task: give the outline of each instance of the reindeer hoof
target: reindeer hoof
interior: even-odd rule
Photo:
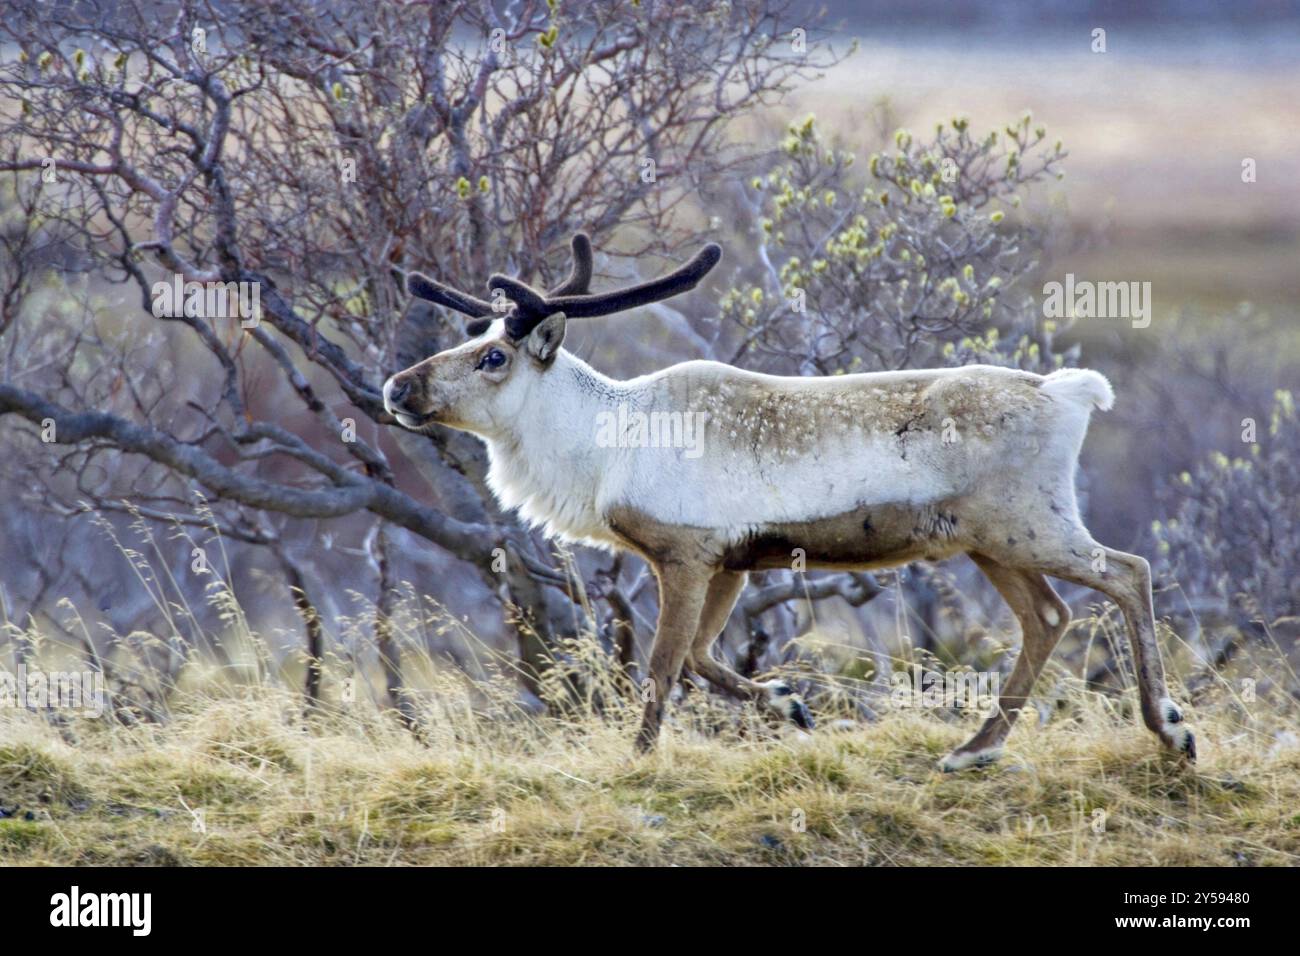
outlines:
[[[953,773],[968,769],[989,766],[1000,759],[1003,752],[1001,746],[996,746],[979,750],[968,751],[959,749],[948,754],[940,761],[938,767],[944,773]]]
[[[1195,738],[1191,730],[1183,723],[1184,719],[1182,712],[1173,701],[1165,699],[1160,702],[1160,710],[1163,723],[1158,733],[1163,744],[1167,747],[1184,756],[1189,764],[1195,764],[1197,757]]]
[[[810,711],[800,697],[793,692],[789,685],[782,681],[771,681],[765,685],[767,694],[767,705],[802,730],[811,730],[815,728],[815,722]]]
[[[1183,756],[1189,764],[1195,764],[1197,759],[1197,753],[1195,737],[1192,731],[1184,726],[1167,726],[1160,734],[1161,741],[1168,748]]]
[[[799,698],[793,698],[793,707],[790,714],[790,718],[796,726],[805,731],[809,731],[815,729],[815,721],[810,711],[804,703]]]

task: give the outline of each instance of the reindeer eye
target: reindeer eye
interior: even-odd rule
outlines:
[[[494,348],[487,351],[481,358],[476,368],[478,370],[485,368],[500,368],[506,361],[506,355],[499,349]]]

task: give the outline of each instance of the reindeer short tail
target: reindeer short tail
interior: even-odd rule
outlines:
[[[1047,375],[1041,387],[1042,391],[1057,399],[1072,402],[1090,411],[1094,407],[1103,411],[1109,410],[1114,404],[1114,392],[1108,380],[1101,373],[1086,369],[1068,368],[1055,371]]]

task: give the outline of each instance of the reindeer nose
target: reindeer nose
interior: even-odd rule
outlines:
[[[399,403],[406,397],[410,390],[410,383],[409,379],[401,380],[394,378],[390,383],[388,391],[388,398],[391,403]]]

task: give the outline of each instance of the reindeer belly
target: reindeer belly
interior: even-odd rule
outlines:
[[[866,570],[891,566],[918,559],[939,560],[963,550],[959,515],[943,505],[888,504],[857,508],[840,514],[806,521],[768,523],[752,528],[726,549],[722,565],[729,570],[767,570],[792,568],[800,558],[808,569],[847,569]]]

